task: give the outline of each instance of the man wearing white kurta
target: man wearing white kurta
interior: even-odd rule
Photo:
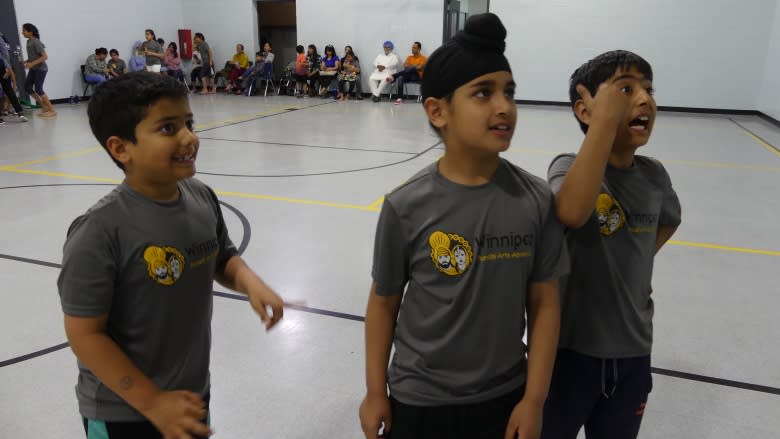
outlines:
[[[372,94],[372,98],[374,102],[379,102],[382,92],[392,83],[387,81],[387,78],[392,78],[393,74],[398,72],[401,65],[400,58],[393,52],[394,46],[391,41],[385,41],[383,45],[384,53],[377,56],[373,63],[375,69],[369,77],[369,82]]]

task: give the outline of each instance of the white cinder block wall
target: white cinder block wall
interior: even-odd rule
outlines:
[[[638,52],[653,64],[659,105],[725,109],[758,110],[780,120],[780,0],[661,0],[648,4],[632,3],[621,0],[490,0],[490,10],[501,17],[509,31],[507,53],[519,85],[518,98],[527,100],[566,101],[569,74],[582,62],[608,49],[623,48]],[[144,29],[151,28],[167,41],[177,40],[176,29],[185,28],[203,32],[215,51],[217,64],[221,66],[234,52],[235,43],[242,42],[250,55],[259,48],[255,0],[224,0],[217,3],[201,0],[147,0],[98,2],[83,0],[17,0],[15,4],[18,23],[31,22],[39,27],[50,56],[46,90],[54,100],[82,92],[79,66],[96,47],[116,48],[126,60],[133,42],[142,39]],[[335,45],[340,56],[346,43],[353,45],[367,71],[385,39],[393,40],[399,57],[405,58],[413,41],[422,41],[424,54],[429,54],[442,42],[443,2],[439,0],[343,0],[338,5],[318,0],[297,0],[298,42],[305,46],[314,42],[321,50],[327,42]]]
[[[769,41],[777,0],[659,0],[651,2],[628,2],[620,0],[490,0],[490,10],[500,16],[509,30],[508,55],[518,82],[519,99],[555,101],[567,101],[568,77],[578,65],[604,51],[621,48],[636,51],[653,65],[659,105],[728,109],[755,110],[757,106]]]
[[[395,49],[402,62],[411,51],[411,46],[414,41],[421,41],[423,48],[423,54],[428,55],[441,44],[443,29],[443,2],[439,0],[343,0],[337,3],[327,2],[320,0],[296,0],[298,42],[305,47],[313,43],[321,54],[326,44],[333,44],[339,56],[343,54],[344,45],[351,45],[360,59],[362,71],[369,73],[373,70],[372,63],[374,59],[382,50],[382,45],[385,40],[394,41]],[[363,77],[363,91],[368,92],[367,73]]]
[[[758,110],[780,121],[780,1],[777,1],[777,5],[774,14],[774,19],[765,64],[763,76],[763,83],[758,102]]]
[[[144,32],[148,27],[167,42],[178,40],[177,29],[182,28],[182,0],[144,0],[122,1],[114,0],[104,1],[82,0],[15,0],[15,6],[23,55],[26,60],[25,41],[21,34],[22,23],[29,22],[37,26],[47,50],[49,71],[43,88],[51,99],[59,99],[82,94],[83,86],[79,67],[97,47],[116,48],[120,53],[121,58],[128,62],[134,41],[144,40]]]

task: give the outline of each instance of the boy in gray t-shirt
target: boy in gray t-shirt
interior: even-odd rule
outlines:
[[[79,376],[76,391],[87,437],[125,437],[154,438],[211,435],[208,424],[209,372],[213,281],[246,294],[268,329],[281,320],[283,301],[245,264],[229,237],[215,193],[193,177],[200,140],[193,132],[187,88],[171,77],[143,72],[126,74],[97,88],[89,102],[88,113],[92,131],[117,165],[126,173],[125,181],[73,222],[68,232],[58,284],[68,340],[78,360]]]
[[[556,209],[561,222],[568,227],[567,240],[572,262],[571,274],[562,285],[562,314],[559,350],[549,397],[544,413],[545,419],[542,436],[546,439],[574,439],[584,425],[588,439],[637,437],[651,385],[650,364],[653,307],[651,281],[655,254],[673,234],[681,221],[681,207],[667,172],[657,160],[634,153],[649,141],[656,115],[651,66],[638,55],[625,51],[613,51],[600,55],[577,69],[571,77],[570,96],[574,112],[586,136],[578,154],[565,154],[554,159],[548,171],[548,178],[556,197]]]
[[[508,62],[503,54],[506,31],[495,14],[472,15],[459,35],[432,53],[421,85],[427,117],[445,143],[445,154],[386,197],[377,226],[372,274],[373,283],[366,313],[366,394],[359,411],[365,438],[376,438],[381,426],[386,437],[406,439],[538,437],[558,339],[559,305],[558,278],[569,270],[561,226],[555,215],[553,196],[546,182],[500,158],[499,153],[509,147],[516,120],[515,85]],[[528,327],[530,354],[522,339]],[[392,343],[396,350],[387,369]]]

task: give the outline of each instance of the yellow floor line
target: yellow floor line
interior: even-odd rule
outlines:
[[[296,204],[308,205],[375,212],[379,212],[385,197],[382,197],[368,205],[362,205],[332,202],[277,196],[263,195],[229,191],[215,191],[219,195],[229,197],[286,202]],[[767,250],[736,247],[705,243],[699,243],[686,241],[670,240],[668,244],[673,245],[724,251],[772,256],[780,256],[780,251]],[[24,174],[66,178],[78,180],[119,184],[121,180],[113,178],[79,175],[59,172],[19,169],[4,167],[0,171]]]
[[[337,203],[314,200],[301,199],[285,197],[252,194],[237,192],[219,191],[215,191],[218,195],[222,196],[243,198],[286,202],[307,205],[312,205],[336,208],[358,210],[374,212],[379,212],[379,208],[372,205],[359,205],[343,203]]]
[[[222,196],[262,200],[288,202],[289,203],[347,209],[375,212],[379,212],[380,207],[372,205],[361,205],[345,203],[341,203],[276,196],[253,194],[240,192],[222,191],[216,191],[216,193]],[[59,172],[19,169],[4,169],[0,168],[0,170],[7,172],[23,174],[65,178],[86,181],[119,184],[122,180],[112,178],[82,175]]]
[[[780,172],[780,167],[772,166],[730,163],[709,162],[685,160],[665,160],[659,160],[665,164],[673,164],[705,168],[735,169],[771,172]],[[530,154],[550,156],[561,154],[565,152],[559,151],[551,151],[538,148],[516,147],[512,147],[507,151],[510,155],[514,151],[519,154]],[[768,149],[778,153],[768,145],[763,145]],[[760,144],[761,140],[756,138]]]
[[[662,163],[667,164],[676,164],[693,166],[698,167],[716,168],[735,169],[753,170],[771,172],[780,172],[780,167],[767,166],[744,164],[726,163],[706,162],[682,160],[661,160]]]
[[[38,175],[54,177],[58,177],[97,182],[116,183],[121,183],[122,180],[111,178],[79,175],[60,172],[56,172],[22,169],[10,169],[0,168],[1,171],[9,172],[32,175]]]
[[[87,155],[104,149],[99,146],[95,147],[91,147],[74,151],[50,156],[39,159],[27,161],[15,164],[7,165],[0,167],[0,170],[4,170],[6,171],[25,166],[35,165],[63,159]]]
[[[368,207],[375,208],[378,210],[380,205],[381,206],[384,203],[385,197],[383,196],[381,197],[369,205],[368,206]]]
[[[193,127],[197,130],[200,130],[216,128],[225,125],[247,121],[259,117],[282,113],[289,108],[294,108],[289,105],[282,107],[275,107],[266,111],[255,113],[250,113],[227,119],[203,123],[204,124],[197,124]]]
[[[669,240],[667,244],[682,246],[726,251],[744,253],[772,256],[780,256],[780,251],[775,251],[756,249],[726,246],[714,244],[690,242],[686,241]]]
[[[746,130],[742,130],[756,142],[772,153],[779,157],[780,157],[780,152],[765,141],[752,133]]]

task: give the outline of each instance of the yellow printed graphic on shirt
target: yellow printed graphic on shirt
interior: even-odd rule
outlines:
[[[431,258],[435,268],[442,273],[452,276],[456,276],[461,274],[468,270],[472,263],[473,257],[472,249],[470,244],[466,239],[459,235],[455,234],[449,234],[439,231],[435,231],[430,236],[428,240],[431,250]]]
[[[596,210],[600,232],[605,236],[609,236],[622,228],[626,221],[626,216],[619,202],[610,195],[606,193],[601,193],[598,197],[596,203]]]
[[[167,286],[175,284],[181,276],[185,267],[185,260],[183,255],[180,251],[173,247],[163,247],[151,245],[144,251],[143,257],[147,265],[147,272],[152,279],[159,284]]]

